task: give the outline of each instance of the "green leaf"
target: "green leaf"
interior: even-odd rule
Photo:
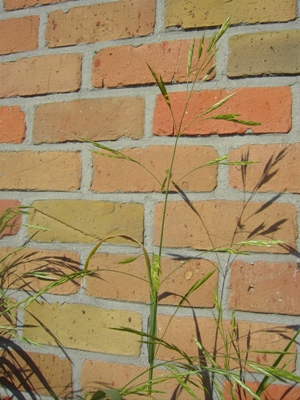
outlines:
[[[140,258],[140,255],[136,256],[129,257],[118,262],[118,264],[128,264],[135,261],[139,256]]]
[[[194,51],[195,43],[195,39],[194,39],[190,46],[188,56],[187,69],[187,73],[186,71],[187,78],[189,77],[191,68],[192,62]]]
[[[91,399],[91,400],[95,400],[106,399],[108,398],[112,400],[122,400],[122,399],[117,389],[103,389],[94,393]]]
[[[171,105],[170,103],[169,96],[166,89],[165,84],[161,76],[158,78],[157,74],[154,71],[147,63],[149,69],[155,80],[169,108],[171,109]]]

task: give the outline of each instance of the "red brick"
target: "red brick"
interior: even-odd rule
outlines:
[[[12,10],[25,8],[32,7],[37,5],[41,5],[54,4],[64,2],[68,0],[4,0],[5,11],[6,10]]]
[[[189,49],[192,42],[189,40],[180,40],[176,41],[167,41],[160,43],[145,44],[137,47],[132,46],[112,47],[101,50],[95,57],[93,63],[93,71],[92,82],[95,87],[108,87],[127,86],[145,84],[153,84],[155,81],[147,65],[150,65],[157,75],[161,75],[165,83],[178,82],[182,82],[186,81],[187,62]],[[195,49],[195,54],[192,65],[191,80],[194,75],[193,69],[196,64],[196,55],[197,51]],[[207,70],[213,64],[209,63]],[[199,78],[204,77],[202,73]],[[110,67],[114,64],[114,68]]]
[[[146,266],[144,262],[144,258],[141,256],[135,261],[129,264],[117,264],[122,260],[126,259],[130,255],[120,254],[114,254],[98,253],[92,259],[89,268],[92,270],[99,269],[98,273],[87,278],[87,284],[86,289],[88,295],[96,297],[123,301],[140,302],[144,303],[149,302],[149,289]],[[191,260],[185,263],[181,261],[163,258],[162,261],[162,269],[160,293],[160,304],[167,304],[176,305],[181,301],[181,296],[185,295],[191,286],[197,281],[216,268],[215,264],[206,260]],[[189,305],[196,307],[214,307],[214,290],[217,286],[218,273],[216,272],[202,286],[189,297]]]
[[[54,251],[44,250],[39,250],[31,248],[19,250],[5,260],[2,264],[4,267],[9,266],[2,285],[6,288],[30,291],[38,292],[52,281],[41,279],[28,276],[28,274],[37,271],[45,272],[51,279],[58,279],[63,275],[70,274],[79,270],[80,261],[77,253],[73,252]],[[80,288],[80,280],[75,280],[67,282],[48,291],[48,293],[66,295],[77,293]],[[10,248],[0,248],[0,260],[18,249]]]
[[[25,123],[25,113],[21,111],[20,106],[0,106],[0,143],[12,143],[17,144],[22,143],[25,137],[26,124]]]
[[[0,238],[7,235],[15,235],[20,229],[21,219],[21,215],[18,215],[18,216],[9,222],[8,227],[5,228],[0,234]],[[9,209],[15,209],[19,207],[21,205],[19,201],[15,200],[0,200],[0,216],[1,216]]]
[[[22,152],[0,152],[0,166],[2,173],[0,177],[0,189],[5,190],[42,190],[65,191],[74,191],[80,188],[81,180],[81,163],[80,154],[75,152],[37,152],[26,151]],[[24,164],[27,167],[24,169]]]
[[[267,388],[259,397],[263,400],[300,400],[300,387],[294,387],[286,385],[279,385],[273,384]],[[229,385],[225,383],[223,390],[224,400],[232,400],[232,396],[229,390]],[[238,400],[251,400],[254,398],[250,394],[246,394],[244,391],[240,391],[237,397]],[[256,391],[260,383],[250,382],[246,382],[246,384],[252,391]],[[236,396],[236,392],[235,393]]]
[[[165,223],[164,246],[171,247],[190,247],[198,249],[226,248],[230,246],[236,249],[260,252],[283,253],[289,252],[289,247],[296,248],[296,240],[298,236],[297,222],[297,213],[294,206],[286,203],[264,203],[250,202],[246,203],[221,200],[212,200],[205,202],[194,202],[193,206],[201,217],[201,220],[185,202],[169,201]],[[285,245],[268,247],[251,246],[241,247],[237,243],[248,239],[253,240],[284,240]],[[155,215],[154,238],[155,244],[159,244],[163,203],[159,203],[156,208]]]
[[[182,130],[184,135],[237,134],[244,134],[249,128],[254,133],[286,133],[290,131],[291,127],[291,113],[292,99],[290,87],[276,87],[260,88],[240,88],[233,91],[228,91],[224,89],[196,92],[189,103],[186,114],[183,120]],[[156,102],[153,132],[156,135],[173,135],[173,122],[171,114],[168,107],[165,102],[163,97],[159,95]],[[248,126],[220,120],[215,120],[207,119],[210,114],[202,118],[194,119],[200,114],[205,111],[225,97],[232,93],[236,93],[226,103],[210,115],[231,114],[240,114],[239,119],[260,122],[260,126]],[[170,100],[177,125],[178,127],[185,106],[186,96],[185,92],[180,93],[170,93]]]
[[[66,102],[49,103],[38,106],[35,112],[33,132],[33,140],[35,144],[44,143],[75,141],[79,141],[83,138],[93,140],[115,140],[123,136],[134,139],[138,139],[143,136],[144,126],[144,113],[145,103],[143,97],[119,97],[117,98],[105,98],[99,99],[77,100]]]
[[[80,7],[76,7],[72,8],[66,13],[60,10],[49,13],[46,35],[46,39],[49,47],[56,47],[74,45],[81,43],[91,43],[101,41],[106,41],[125,38],[129,38],[135,36],[145,36],[153,33],[155,18],[155,0],[121,0],[117,1],[112,1],[102,4],[96,4]]]
[[[300,272],[296,263],[279,263],[259,262],[251,264],[240,261],[236,261],[231,265],[230,294],[228,302],[231,309],[255,312],[278,314],[300,315],[300,298],[299,294],[300,286]]]
[[[234,166],[230,167],[229,183],[236,189],[240,190],[264,192],[272,191],[280,193],[286,191],[294,193],[300,193],[300,176],[296,172],[298,168],[300,156],[300,142],[293,144],[246,145],[234,150],[230,151],[230,161],[239,161],[246,158],[257,163],[247,165],[245,172],[245,185],[244,185],[240,166]]]
[[[238,320],[238,339],[234,344],[238,344],[242,357],[246,355],[248,350],[248,361],[270,365],[277,359],[277,354],[271,354],[272,351],[276,352],[284,349],[289,341],[294,335],[294,330],[281,325]],[[217,361],[222,367],[224,360],[225,348],[225,344],[220,334],[218,334],[217,345],[215,341],[217,329],[216,320],[207,318],[179,317],[175,316],[171,321],[164,338],[165,341],[179,347],[183,351],[184,351],[190,356],[199,356],[198,349],[193,338],[200,340],[205,349],[212,354],[215,348],[217,356]],[[159,359],[169,360],[178,358],[178,353],[160,345],[157,356]],[[158,324],[158,332],[159,336],[163,335],[171,316],[163,315],[159,315]],[[225,335],[229,340],[229,336],[232,332],[231,321],[227,320],[223,320],[222,327]],[[229,368],[236,368],[236,353],[232,345],[229,344],[229,350],[231,357]],[[292,372],[295,368],[295,359],[290,362],[286,368]],[[294,343],[289,350],[295,353],[296,347]],[[258,350],[271,352],[269,353],[257,353]]]
[[[125,160],[118,160],[94,154],[94,173],[93,177],[92,190],[96,191],[105,192],[123,191],[130,192],[144,192],[161,191],[162,184],[166,176],[166,170],[170,167],[174,146],[150,146],[144,149],[138,148],[121,150],[125,155],[132,158],[143,165],[154,174],[160,183],[157,182],[150,173],[143,168],[138,164]],[[178,184],[183,190],[194,191],[212,191],[216,186],[217,170],[217,166],[213,165],[205,168],[196,168],[215,159],[219,156],[213,147],[195,146],[180,146],[177,148],[176,159],[172,177],[172,181]],[[188,175],[187,174],[195,169],[197,170]],[[171,185],[171,191],[175,187]]]
[[[81,56],[77,54],[57,54],[55,55],[48,55],[29,58],[25,58],[10,62],[0,63],[0,79],[2,83],[0,87],[0,97],[5,97],[37,95],[52,93],[57,93],[72,92],[78,90],[81,84]]]

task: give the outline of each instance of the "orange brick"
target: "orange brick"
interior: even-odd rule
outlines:
[[[87,284],[86,289],[88,295],[96,297],[116,300],[149,303],[149,289],[146,266],[142,255],[135,261],[129,264],[117,264],[130,256],[123,254],[114,254],[98,253],[92,258],[89,268],[90,270],[99,269],[98,273],[87,278]],[[160,295],[160,304],[164,304],[177,305],[192,285],[216,268],[215,264],[206,260],[191,260],[186,262],[163,258],[162,263],[161,287],[159,291]],[[189,304],[194,307],[214,307],[214,290],[217,286],[218,273],[217,271],[202,286],[189,297]],[[185,302],[183,305],[189,305]]]
[[[1,38],[0,47],[0,54],[7,54],[33,50],[38,47],[38,39],[39,21],[39,17],[35,16],[30,16],[22,18],[14,18],[0,21],[0,34]],[[20,36],[20,31],[22,33]]]
[[[161,75],[165,83],[178,82],[182,82],[186,81],[187,62],[189,49],[192,42],[191,40],[181,40],[177,41],[167,41],[160,43],[145,44],[137,47],[132,46],[112,47],[101,50],[95,57],[93,63],[93,71],[92,82],[95,87],[109,87],[126,86],[144,84],[153,84],[155,81],[147,65],[150,65],[157,75]],[[196,49],[192,69],[196,64]],[[212,64],[212,63],[207,66],[207,71]],[[193,78],[193,68],[191,76]],[[114,64],[114,68],[110,67]],[[203,73],[200,78],[204,75]]]
[[[31,393],[37,393],[41,395],[48,395],[53,398],[53,392],[60,398],[73,398],[72,387],[72,368],[71,361],[65,358],[63,359],[56,355],[50,354],[41,354],[31,352],[27,353],[18,346],[13,348],[9,348],[1,358],[5,359],[0,368],[2,378],[5,382],[5,387]]]
[[[35,144],[44,143],[74,141],[79,141],[83,138],[93,140],[115,140],[123,136],[134,139],[138,139],[143,136],[144,126],[144,113],[145,103],[143,97],[119,97],[117,98],[109,98],[81,100],[43,104],[37,107],[34,118],[33,136],[33,140]]]
[[[57,93],[72,92],[78,90],[81,84],[81,56],[77,54],[57,54],[55,55],[47,55],[21,59],[11,62],[0,63],[0,79],[2,83],[0,90],[0,97],[39,95],[51,93]]]
[[[4,0],[5,11],[6,10],[12,10],[25,8],[32,7],[36,5],[41,5],[54,4],[64,2],[68,0]]]
[[[144,192],[161,191],[163,182],[166,177],[166,170],[170,167],[174,146],[150,146],[145,149],[141,148],[127,149],[121,150],[125,155],[132,158],[152,172],[158,180],[157,182],[146,169],[142,168],[141,165],[125,160],[117,160],[94,154],[94,172],[92,186],[92,190],[96,191],[105,192],[123,191],[130,192]],[[178,184],[183,190],[194,191],[211,191],[216,188],[217,166],[213,165],[206,168],[197,168],[215,159],[219,156],[213,147],[195,146],[179,146],[177,150],[174,168],[172,177],[172,181]],[[171,191],[175,187],[171,184]]]
[[[263,400],[275,400],[279,399],[290,400],[300,400],[300,388],[297,386],[280,385],[272,384],[261,394],[260,398]],[[251,400],[254,398],[249,394],[248,394],[241,389],[237,397],[238,400]],[[225,383],[223,390],[224,400],[232,400],[232,396],[229,390],[229,385]],[[260,384],[253,382],[246,382],[246,385],[255,392]],[[237,395],[235,391],[235,395]]]
[[[65,191],[73,191],[80,188],[81,180],[81,161],[79,153],[71,152],[37,152],[26,151],[22,152],[0,152],[0,166],[2,173],[0,177],[0,189],[4,190],[42,190]],[[23,168],[26,164],[26,169]]]
[[[25,113],[22,112],[19,106],[0,106],[0,143],[11,143],[18,144],[23,142],[25,135],[26,126],[25,121]]]
[[[96,4],[80,7],[76,7],[72,8],[66,13],[60,10],[49,13],[46,35],[47,42],[49,47],[56,47],[74,45],[81,43],[91,43],[101,41],[106,41],[131,37],[136,36],[145,36],[153,33],[155,18],[155,0],[120,0],[118,1],[112,1],[102,4]]]
[[[54,251],[44,250],[39,250],[31,248],[27,248],[17,251],[2,262],[3,267],[8,267],[2,285],[6,288],[30,291],[38,292],[52,281],[49,280],[39,279],[29,275],[29,274],[37,271],[46,273],[51,279],[59,279],[62,275],[70,274],[79,270],[80,261],[77,253],[73,252]],[[68,294],[77,293],[80,288],[80,280],[73,280],[65,283],[50,290],[49,293],[66,295]],[[0,248],[0,260],[18,249],[14,248]]]
[[[246,204],[242,202],[219,200],[212,200],[205,202],[194,202],[193,206],[201,217],[201,220],[185,202],[169,201],[165,224],[164,246],[171,247],[190,247],[198,249],[226,248],[230,246],[236,249],[260,252],[285,253],[289,251],[289,247],[296,248],[296,240],[298,236],[297,224],[297,212],[293,205],[282,203],[262,203],[250,202]],[[284,246],[261,247],[257,246],[250,246],[242,247],[236,243],[248,240],[284,240]],[[163,205],[162,202],[156,206],[155,216],[154,236],[155,244],[159,243]]]
[[[291,91],[289,87],[269,87],[267,88],[240,88],[233,91],[228,91],[221,89],[208,91],[206,90],[195,93],[190,102],[183,120],[182,130],[184,135],[237,134],[244,134],[249,128],[254,133],[277,133],[281,132],[286,133],[290,131],[291,127],[291,110],[292,102]],[[156,135],[171,135],[174,133],[172,117],[163,97],[159,95],[156,102],[153,132]],[[184,110],[186,97],[186,92],[180,93],[170,93],[170,100],[177,127]],[[220,120],[215,120],[207,119],[210,115],[231,114],[241,114],[239,119],[260,122],[260,126],[248,126]],[[197,116],[227,96],[236,93],[225,104],[212,113],[196,120]]]
[[[7,235],[15,235],[20,229],[21,219],[21,215],[19,215],[9,222],[8,227],[5,228],[0,234],[0,238]],[[9,209],[15,209],[19,207],[21,205],[19,201],[15,200],[0,200],[0,216],[1,216]]]
[[[300,298],[299,294],[300,272],[298,274],[298,267],[296,263],[277,263],[259,262],[251,264],[240,261],[236,261],[231,265],[230,294],[228,302],[230,308],[245,311],[267,313],[277,314],[300,315]]]
[[[300,143],[293,144],[247,145],[241,147],[230,152],[230,161],[239,161],[246,158],[257,163],[247,165],[245,172],[245,185],[243,184],[242,169],[239,165],[230,167],[229,183],[236,189],[240,190],[264,192],[272,191],[280,193],[286,191],[294,193],[300,193],[300,178],[299,174],[294,172],[297,170],[300,156]]]
[[[288,342],[294,335],[294,330],[281,325],[238,320],[238,343],[242,358],[248,356],[248,361],[270,365],[277,359],[277,354],[265,353],[257,353],[259,350],[268,352],[284,350]],[[215,341],[217,329],[215,320],[207,318],[178,317],[174,317],[171,322],[164,337],[165,341],[179,347],[183,351],[184,351],[190,356],[199,356],[198,349],[194,339],[197,338],[202,344],[206,350],[213,354],[215,349],[217,356],[217,361],[221,366],[224,361],[224,355],[226,354],[225,343],[219,333],[216,345]],[[161,346],[159,346],[157,358],[166,360],[175,359],[179,356],[177,352]],[[159,315],[158,324],[158,331],[160,336],[164,333],[171,316],[163,315]],[[237,356],[233,346],[229,344],[229,355],[232,357],[229,368],[235,368]],[[232,332],[231,321],[227,320],[223,320],[224,335],[228,338]],[[295,358],[286,368],[292,372],[295,368]],[[289,350],[295,354],[296,347],[294,343]]]

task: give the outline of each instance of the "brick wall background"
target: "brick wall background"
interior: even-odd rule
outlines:
[[[244,220],[248,233],[264,222],[266,237],[285,240],[286,246],[273,248],[252,247],[251,255],[232,258],[226,275],[227,254],[220,254],[220,270],[191,299],[204,343],[211,347],[213,294],[214,287],[223,293],[224,316],[229,319],[232,310],[236,310],[241,332],[253,331],[252,347],[271,350],[283,348],[294,327],[299,324],[300,306],[300,274],[298,266],[300,123],[300,57],[299,0],[234,1],[194,0],[0,0],[0,209],[17,204],[32,205],[36,210],[30,218],[24,216],[22,221],[50,228],[47,232],[39,232],[31,241],[30,248],[44,256],[64,255],[75,262],[84,262],[93,244],[106,235],[124,232],[144,242],[150,252],[157,251],[163,197],[157,184],[135,165],[93,155],[83,138],[99,141],[142,161],[162,178],[168,163],[174,141],[170,116],[146,64],[150,64],[169,86],[172,103],[179,111],[184,98],[186,62],[191,39],[201,37],[204,31],[208,39],[228,16],[232,14],[232,25],[223,37],[216,58],[216,74],[200,88],[189,110],[190,115],[213,104],[232,91],[236,94],[220,111],[226,113],[239,112],[245,120],[261,121],[255,128],[216,120],[193,125],[180,140],[174,174],[179,176],[201,164],[227,154],[232,162],[248,152],[250,159],[260,162],[248,168],[246,189],[250,200]],[[65,353],[43,328],[19,327],[26,337],[51,346],[40,347],[21,345],[28,354],[18,359],[24,368],[34,362],[60,397],[74,398],[99,387],[99,381],[120,387],[147,365],[146,348],[137,343],[135,337],[107,329],[121,325],[146,330],[148,313],[147,284],[130,276],[107,272],[85,279],[83,286],[68,284],[45,296],[40,304],[33,304],[30,309],[52,332],[63,345]],[[232,237],[245,199],[240,167],[216,165],[190,175],[184,184],[184,188],[200,213],[217,246],[223,246]],[[179,195],[174,193],[170,197],[163,263],[163,277],[181,264],[171,254],[194,257],[199,255],[199,248],[210,249],[210,243],[201,225]],[[141,258],[126,266],[119,266],[118,261],[139,250],[121,240],[103,246],[92,262],[93,267],[117,269],[146,278],[146,271]],[[192,260],[179,269],[161,290],[183,294],[191,284],[212,269],[216,260],[214,254],[205,254],[205,260]],[[185,307],[174,320],[168,337],[171,341],[189,350],[195,330],[192,311]],[[21,245],[34,231],[23,226],[0,239],[1,252]],[[38,376],[20,384],[14,376],[15,385],[26,392],[32,385],[40,396],[49,395]],[[272,179],[267,179],[254,198],[249,196],[270,160],[274,162]],[[176,296],[163,299],[159,325],[162,329],[176,302]],[[27,312],[18,316],[23,324],[37,324]],[[299,359],[289,367],[300,374]],[[20,300],[24,294],[12,291],[12,296]],[[298,399],[300,394],[294,391],[288,399]],[[281,386],[274,391],[280,393],[286,389]],[[277,199],[268,207],[264,206],[268,201]],[[240,235],[237,240],[245,240],[246,235]],[[169,355],[161,351],[162,360]]]

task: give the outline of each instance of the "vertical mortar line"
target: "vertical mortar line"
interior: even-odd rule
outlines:
[[[155,141],[155,137],[153,135],[153,128],[154,114],[156,101],[157,93],[148,90],[144,98],[145,100],[145,108],[144,119],[145,117],[144,124],[144,137],[147,139],[151,139]]]
[[[93,160],[92,153],[89,148],[91,146],[82,144],[82,147],[80,151],[81,161],[82,172],[81,175],[81,185],[80,190],[82,194],[86,198],[90,197],[89,196],[93,178]]]
[[[164,33],[165,29],[165,0],[156,0],[156,19],[155,23],[154,32],[156,34]]]
[[[25,102],[23,107],[22,105],[21,107],[21,111],[25,112],[25,122],[26,126],[25,133],[25,138],[23,142],[24,144],[29,145],[34,145],[33,140],[33,132],[34,116],[36,105],[32,104],[27,106]]]
[[[48,17],[48,13],[45,11],[44,13],[44,8],[42,8],[42,12],[39,15],[40,19],[39,24],[38,46],[38,49],[45,49],[47,50],[46,33],[47,23]]]
[[[92,47],[90,51],[88,48],[82,51],[81,50],[82,56],[82,79],[80,92],[82,92],[82,90],[87,90],[92,91],[94,88],[92,84],[92,66],[93,60],[95,53]]]

